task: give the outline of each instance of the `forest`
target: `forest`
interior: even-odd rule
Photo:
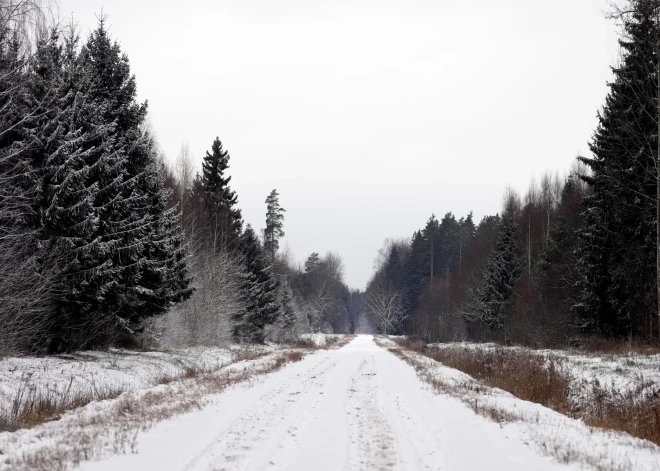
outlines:
[[[144,346],[155,343],[168,346],[215,345],[230,341],[249,343],[293,339],[298,333],[311,331],[348,332],[355,318],[352,292],[343,284],[341,259],[335,254],[312,254],[303,266],[297,266],[277,250],[284,233],[284,212],[276,190],[265,196],[265,228],[262,234],[243,222],[236,193],[230,187],[230,156],[218,138],[209,137],[210,146],[198,171],[185,145],[172,166],[160,149],[149,123],[147,102],[138,102],[136,82],[127,55],[108,31],[105,15],[99,15],[97,27],[83,40],[75,24],[63,26],[48,20],[48,10],[38,2],[1,0],[0,9],[0,245],[0,356],[25,353],[63,352],[119,346]]]
[[[209,147],[198,169],[187,145],[171,161],[160,148],[150,123],[148,103],[137,100],[137,87],[128,56],[108,31],[106,16],[100,14],[97,27],[83,39],[75,24],[63,25],[48,20],[47,10],[36,0],[0,0],[0,306],[0,355],[52,353],[123,346],[167,345],[182,346],[293,340],[303,332],[354,333],[363,313],[383,333],[417,337],[429,342],[468,340],[559,347],[600,340],[655,343],[660,339],[658,222],[660,213],[658,53],[660,27],[655,0],[635,0],[610,14],[620,28],[620,55],[590,143],[591,156],[579,156],[568,173],[547,172],[520,195],[510,188],[504,193],[501,212],[475,221],[472,213],[459,216],[447,211],[440,219],[434,215],[408,239],[387,239],[377,256],[375,270],[363,293],[344,284],[342,259],[336,253],[312,253],[299,265],[288,250],[280,250],[285,218],[276,188],[265,197],[264,230],[255,229],[243,221],[238,196],[231,188],[230,155],[219,137],[209,136]]]
[[[412,335],[428,342],[465,340],[513,343],[539,347],[576,346],[599,341],[657,343],[660,338],[660,307],[658,298],[660,263],[658,228],[660,175],[659,170],[660,108],[658,97],[660,23],[657,19],[659,4],[653,0],[637,0],[613,7],[610,16],[620,29],[620,59],[612,66],[613,77],[589,145],[592,156],[578,156],[574,165],[564,176],[548,171],[538,180],[532,179],[524,196],[508,188],[503,197],[501,212],[474,222],[472,213],[459,217],[448,211],[440,220],[433,214],[423,227],[406,240],[388,239],[377,257],[377,269],[367,287],[365,297],[367,311],[385,333]]]

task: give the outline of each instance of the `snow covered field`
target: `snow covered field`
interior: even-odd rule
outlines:
[[[576,469],[587,469],[623,471],[648,471],[660,469],[660,448],[650,442],[632,437],[625,433],[613,432],[587,426],[580,420],[573,419],[537,404],[521,400],[502,390],[485,386],[461,371],[447,367],[418,353],[401,349],[391,339],[381,339],[378,343],[395,351],[417,370],[419,376],[441,392],[457,399],[473,410],[500,423],[502,432],[523,442],[538,453],[552,457],[557,461],[569,464]],[[485,348],[470,343],[460,348]],[[456,348],[455,344],[450,344],[445,348]]]
[[[19,469],[66,469],[53,458],[52,450],[80,447],[86,451],[75,456],[83,471],[135,470],[207,471],[234,470],[436,470],[453,471],[504,470],[509,471],[585,469],[647,471],[660,469],[660,448],[623,434],[597,430],[536,404],[522,401],[507,393],[478,384],[473,378],[413,352],[404,351],[388,339],[361,335],[342,348],[316,351],[269,374],[281,351],[230,365],[204,377],[164,384],[134,394],[131,401],[122,403],[123,398],[95,403],[31,430],[0,434],[0,471]],[[215,393],[211,383],[217,378],[245,378],[249,379],[233,383]],[[96,443],[93,448],[81,443],[85,440]],[[35,466],[17,468],[18,462]],[[203,401],[197,391],[208,394]],[[180,414],[167,412],[180,407]]]
[[[117,395],[122,392],[132,392],[170,380],[183,377],[189,370],[204,371],[216,370],[239,359],[250,358],[274,351],[276,346],[232,346],[227,348],[200,347],[160,352],[140,352],[121,350],[112,350],[108,352],[83,352],[75,354],[39,358],[31,357],[9,358],[0,361],[0,414],[12,408],[17,397],[21,395],[21,401],[26,401],[32,398],[48,396],[60,400],[88,394],[97,398]]]
[[[660,354],[646,355],[633,352],[621,354],[587,353],[574,350],[537,350],[521,347],[504,347],[492,344],[456,343],[428,344],[429,349],[440,349],[453,351],[468,350],[490,350],[503,349],[523,352],[540,356],[548,360],[553,360],[556,365],[561,365],[562,373],[569,379],[571,391],[570,396],[574,402],[587,405],[593,400],[592,395],[598,393],[606,393],[613,397],[639,397],[660,393]]]

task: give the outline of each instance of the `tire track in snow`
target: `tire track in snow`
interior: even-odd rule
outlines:
[[[395,443],[395,435],[388,419],[382,412],[382,403],[383,387],[378,379],[373,354],[363,359],[350,381],[347,397],[346,411],[348,416],[349,433],[350,439],[348,469],[366,469],[384,471],[395,469],[397,462]]]
[[[185,471],[225,471],[241,469],[263,469],[263,464],[257,465],[266,451],[258,448],[273,448],[273,437],[280,441],[286,437],[295,437],[296,427],[289,424],[311,408],[317,407],[319,402],[323,400],[323,391],[327,374],[337,366],[339,358],[326,355],[319,362],[262,395],[252,408],[225,427],[206,448],[185,467]]]

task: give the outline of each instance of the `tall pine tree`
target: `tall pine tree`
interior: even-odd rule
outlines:
[[[264,248],[269,255],[272,264],[275,260],[275,255],[279,247],[279,241],[285,234],[283,228],[284,215],[285,209],[280,206],[279,199],[279,195],[274,188],[266,199],[265,203],[267,204],[266,223],[266,227],[264,230]]]
[[[485,283],[480,294],[480,311],[479,315],[482,322],[494,331],[502,329],[505,324],[506,309],[514,290],[514,285],[521,273],[520,264],[517,251],[517,224],[515,218],[507,214],[503,219],[500,231],[497,239],[494,253],[490,257],[486,270]]]
[[[623,34],[619,41],[622,57],[620,64],[613,68],[614,80],[602,111],[598,114],[599,124],[591,143],[593,158],[581,158],[593,171],[585,179],[591,186],[594,193],[585,200],[584,225],[580,235],[579,258],[582,275],[581,296],[575,307],[583,331],[608,336],[630,336],[637,333],[657,307],[656,280],[656,200],[658,111],[656,107],[657,83],[658,0],[630,0],[627,13],[622,14]]]
[[[248,225],[240,239],[244,260],[247,271],[241,288],[246,305],[246,312],[236,314],[234,321],[233,335],[236,340],[246,342],[264,342],[264,326],[277,322],[280,306],[278,302],[278,285],[271,272],[261,245],[252,227]]]
[[[207,239],[212,249],[217,250],[224,248],[233,249],[237,248],[238,240],[241,234],[242,226],[241,210],[237,207],[238,199],[236,194],[229,186],[232,177],[225,174],[229,167],[229,152],[224,150],[221,141],[216,137],[211,148],[211,152],[207,151],[202,163],[202,184],[205,197],[205,202],[207,217]]]

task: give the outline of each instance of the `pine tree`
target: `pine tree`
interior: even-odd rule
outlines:
[[[494,253],[491,256],[486,269],[485,284],[480,293],[480,317],[482,322],[493,330],[501,330],[504,326],[506,305],[513,293],[514,285],[521,273],[520,264],[517,252],[517,225],[514,217],[508,215],[503,218]]]
[[[283,230],[284,210],[280,205],[279,200],[279,195],[274,188],[266,199],[265,203],[267,204],[266,223],[266,227],[264,231],[264,248],[270,257],[271,263],[275,261],[275,255],[279,247],[279,241],[285,234]]]
[[[458,271],[458,275],[460,276],[462,271],[463,255],[474,241],[476,237],[477,229],[473,221],[473,212],[471,211],[465,219],[461,218],[459,221],[459,232]]]
[[[128,61],[116,44],[112,44],[102,19],[79,54],[74,32],[67,40],[54,115],[35,129],[45,160],[42,203],[43,213],[42,237],[56,253],[62,272],[57,318],[51,333],[55,349],[86,348],[111,344],[121,337],[133,334],[144,318],[164,312],[171,304],[190,295],[190,278],[187,274],[177,214],[167,208],[168,195],[164,189],[151,137],[140,129],[146,117],[146,104],[136,103],[135,77],[131,76]]]
[[[109,126],[95,125],[88,118],[94,115],[95,106],[85,94],[84,78],[77,55],[78,38],[72,30],[65,42],[64,49],[59,45],[56,36],[38,41],[37,46],[33,97],[43,103],[46,94],[50,94],[49,108],[35,124],[31,130],[35,144],[35,152],[43,157],[43,175],[41,184],[40,209],[41,218],[40,237],[43,245],[51,251],[58,267],[57,291],[60,295],[57,304],[58,313],[55,322],[55,331],[59,331],[58,337],[73,324],[80,325],[89,320],[92,314],[89,310],[93,303],[88,299],[90,292],[80,288],[90,283],[91,277],[86,274],[94,271],[94,263],[88,256],[95,251],[96,234],[99,224],[98,212],[94,206],[95,194],[99,183],[92,178],[89,163],[98,158],[98,141],[110,132]]]
[[[287,281],[280,283],[279,298],[279,308],[280,312],[279,319],[280,327],[286,331],[290,331],[294,326],[296,322],[296,314],[293,305],[293,293]]]
[[[411,252],[404,267],[403,294],[403,311],[406,316],[411,314],[416,307],[418,302],[424,280],[428,275],[427,259],[429,254],[428,245],[421,231],[416,231],[413,235],[411,241]]]
[[[305,263],[305,273],[310,273],[314,271],[317,267],[318,266],[320,261],[320,257],[318,253],[314,252],[308,257],[308,258]]]
[[[48,322],[50,322],[54,279],[56,274],[45,262],[47,252],[38,240],[39,222],[39,202],[42,156],[34,152],[35,144],[32,131],[38,118],[44,113],[46,101],[33,100],[34,82],[41,80],[33,76],[38,60],[29,58],[28,48],[18,31],[21,21],[8,21],[6,14],[21,13],[20,6],[16,4],[16,10],[10,12],[5,8],[0,7],[0,107],[0,212],[0,304],[2,308],[0,315],[0,354],[24,353],[43,347]],[[38,46],[40,53],[50,41],[46,34],[41,34]],[[49,90],[49,80],[44,78],[45,89]]]
[[[264,339],[264,326],[275,323],[279,314],[279,305],[277,296],[278,284],[271,273],[265,258],[262,247],[252,227],[248,224],[240,240],[246,271],[241,289],[246,305],[246,313],[237,313],[233,320],[234,324],[233,333],[235,340],[261,343]]]
[[[230,154],[224,149],[220,140],[216,137],[212,145],[211,152],[207,151],[202,163],[202,181],[207,215],[208,237],[211,247],[215,250],[225,247],[231,249],[235,248],[241,234],[242,224],[241,210],[237,208],[238,199],[236,194],[229,186],[232,177],[225,175],[229,165]]]
[[[622,61],[618,67],[613,68],[614,79],[602,110],[599,114],[599,124],[591,143],[593,159],[581,158],[592,169],[592,175],[584,178],[593,188],[593,194],[585,200],[584,225],[580,235],[581,299],[574,305],[584,332],[610,336],[629,336],[639,327],[640,321],[656,310],[655,280],[656,276],[656,175],[657,138],[656,75],[658,30],[657,17],[658,4],[656,0],[631,0],[630,13],[623,16],[623,35],[619,42],[622,53]]]
[[[122,194],[125,186],[125,156],[117,144],[115,124],[104,121],[103,112],[108,103],[93,97],[92,91],[96,85],[93,76],[85,71],[83,63],[77,52],[77,39],[73,31],[66,43],[60,87],[56,88],[57,102],[53,117],[35,128],[45,160],[42,203],[43,219],[42,237],[55,253],[61,273],[58,284],[59,297],[57,315],[51,330],[51,348],[57,350],[92,347],[109,343],[117,330],[122,330],[126,322],[122,315],[121,267],[116,264],[116,248],[121,246],[122,236],[116,234],[126,221],[120,214],[125,200]]]

